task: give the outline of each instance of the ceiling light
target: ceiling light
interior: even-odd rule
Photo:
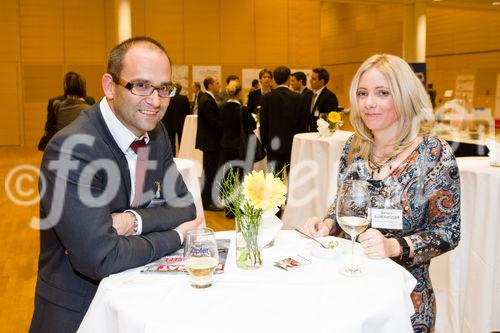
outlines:
[[[496,1],[494,2],[490,3],[494,6],[500,5],[500,1]]]

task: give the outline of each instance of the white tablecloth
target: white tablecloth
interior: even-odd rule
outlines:
[[[495,331],[500,331],[500,181],[500,168],[489,166],[489,157],[467,157],[457,159],[461,180],[461,241],[455,250],[433,259],[431,263],[431,278],[436,293],[437,305],[437,314],[436,333],[474,332],[483,333]]]
[[[197,215],[198,216],[203,218],[203,225],[205,225],[203,207],[201,197],[200,186],[196,168],[194,162],[190,160],[178,158],[173,158],[178,170],[182,176],[185,183],[190,193],[192,194],[194,201],[196,207]]]
[[[416,281],[405,269],[388,259],[378,260],[359,258],[368,271],[367,275],[357,278],[349,278],[338,274],[338,266],[350,257],[346,255],[336,260],[318,259],[310,255],[311,240],[305,239],[293,231],[281,231],[272,248],[263,249],[264,265],[260,270],[248,271],[236,268],[234,254],[234,244],[232,240],[224,274],[216,275],[213,287],[205,289],[193,289],[189,283],[189,276],[154,273],[144,274],[135,269],[108,277],[102,281],[95,297],[79,329],[79,333],[178,332],[336,332],[350,333],[367,332],[388,333],[412,332],[410,317],[413,313],[413,307],[409,296],[415,285]],[[285,271],[273,266],[272,261],[300,253],[312,260],[311,264],[293,271]],[[233,238],[234,232],[217,232],[217,238]],[[349,253],[348,241],[341,239],[343,250]]]
[[[337,172],[341,153],[346,141],[354,132],[337,130],[331,137],[319,137],[319,133],[303,133],[295,135],[293,140],[291,160],[291,169],[289,177],[288,199],[283,218],[284,223],[290,226],[301,227],[308,218],[313,216],[324,217],[329,207],[334,199],[337,188]]]
[[[186,159],[193,160],[195,164],[198,177],[201,177],[203,161],[203,154],[201,150],[195,148],[197,131],[197,123],[198,115],[188,115],[185,119],[184,123],[182,136],[179,150],[178,157]]]

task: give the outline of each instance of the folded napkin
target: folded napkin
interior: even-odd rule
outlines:
[[[275,215],[280,208],[276,207],[271,210],[264,212],[262,216],[261,230],[260,230],[258,238],[258,242],[261,247],[264,247],[274,240],[284,223]]]
[[[317,121],[317,128],[320,135],[321,136],[328,136],[329,134],[329,123],[323,119],[321,118],[320,117]]]
[[[490,165],[495,166],[500,166],[500,143],[495,141],[494,139],[488,139],[485,145],[489,148]]]

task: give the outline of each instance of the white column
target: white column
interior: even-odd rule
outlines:
[[[421,0],[417,0],[413,3],[408,3],[404,5],[403,37],[403,58],[408,62],[414,63],[415,62],[425,62],[426,54],[426,3]]]
[[[117,35],[118,40],[117,42],[119,43],[131,37],[132,35],[131,12],[130,0],[115,0],[115,27]]]

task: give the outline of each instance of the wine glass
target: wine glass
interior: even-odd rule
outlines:
[[[213,282],[213,274],[219,262],[217,242],[216,241],[213,230],[209,228],[200,228],[198,229],[189,231],[186,236],[184,251],[184,264],[191,277],[191,286],[198,288],[206,288],[211,286]]]
[[[352,277],[359,276],[364,274],[363,268],[354,264],[354,244],[356,236],[366,230],[369,224],[370,196],[367,182],[362,180],[345,180],[343,183],[337,196],[336,217],[339,225],[351,238],[351,264],[340,269],[342,274]]]

